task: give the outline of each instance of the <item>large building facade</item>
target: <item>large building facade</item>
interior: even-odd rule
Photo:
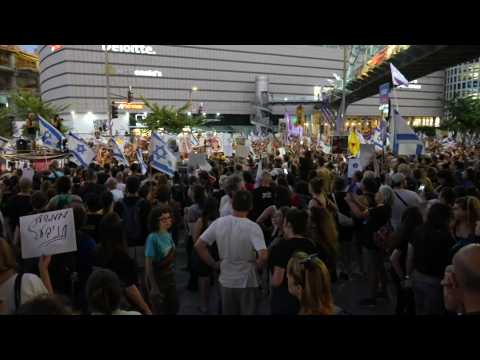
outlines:
[[[62,114],[67,126],[79,133],[92,133],[97,124],[108,117],[108,108],[105,69],[105,49],[109,52],[109,76],[111,100],[119,101],[126,100],[128,88],[132,87],[135,99],[143,97],[158,104],[179,107],[191,101],[191,112],[204,112],[209,117],[220,117],[227,120],[249,119],[256,99],[257,87],[256,79],[260,76],[268,80],[268,92],[272,98],[313,98],[316,89],[330,86],[335,73],[341,76],[343,67],[343,49],[339,46],[302,45],[56,45],[44,45],[39,48],[41,93],[44,101],[61,105],[69,104],[68,112]],[[398,104],[403,116],[426,125],[432,125],[442,117],[444,93],[444,71],[415,80],[410,88],[398,89]],[[348,106],[347,120],[363,122],[380,116],[378,95]],[[121,133],[129,130],[132,117],[144,116],[149,111],[140,105],[128,110],[120,110],[118,119],[114,120],[113,129]],[[280,116],[286,112],[295,112],[296,104],[289,102],[275,102],[271,107],[273,114]],[[305,105],[305,112],[312,111],[313,105]]]

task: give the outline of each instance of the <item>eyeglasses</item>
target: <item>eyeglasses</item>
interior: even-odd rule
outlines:
[[[167,221],[173,219],[169,216],[167,217],[162,217],[164,218],[160,217],[160,221]]]

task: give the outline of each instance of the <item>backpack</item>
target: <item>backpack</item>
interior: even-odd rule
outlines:
[[[378,229],[373,235],[373,240],[376,246],[380,249],[387,253],[391,252],[392,239],[394,231],[390,221],[388,221],[388,222]]]
[[[138,200],[133,206],[129,206],[126,204],[124,198],[120,202],[123,208],[122,218],[125,223],[125,227],[127,236],[127,240],[128,246],[135,246],[141,244],[142,240],[142,226],[140,216],[140,207],[139,205],[141,200]]]

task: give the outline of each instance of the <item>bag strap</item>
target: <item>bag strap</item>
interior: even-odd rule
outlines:
[[[394,192],[397,197],[404,205],[404,206],[408,208],[409,207],[408,205],[398,193],[394,191]]]
[[[15,309],[18,309],[21,303],[21,287],[23,275],[23,273],[18,273],[14,283],[14,293]]]

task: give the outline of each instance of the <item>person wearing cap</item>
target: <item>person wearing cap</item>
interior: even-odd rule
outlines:
[[[394,199],[394,203],[392,209],[392,215],[391,222],[394,229],[397,230],[401,223],[402,216],[405,210],[409,207],[419,207],[421,210],[424,202],[418,194],[413,191],[405,189],[406,183],[406,176],[400,173],[396,173],[391,177],[392,187],[395,195]]]

